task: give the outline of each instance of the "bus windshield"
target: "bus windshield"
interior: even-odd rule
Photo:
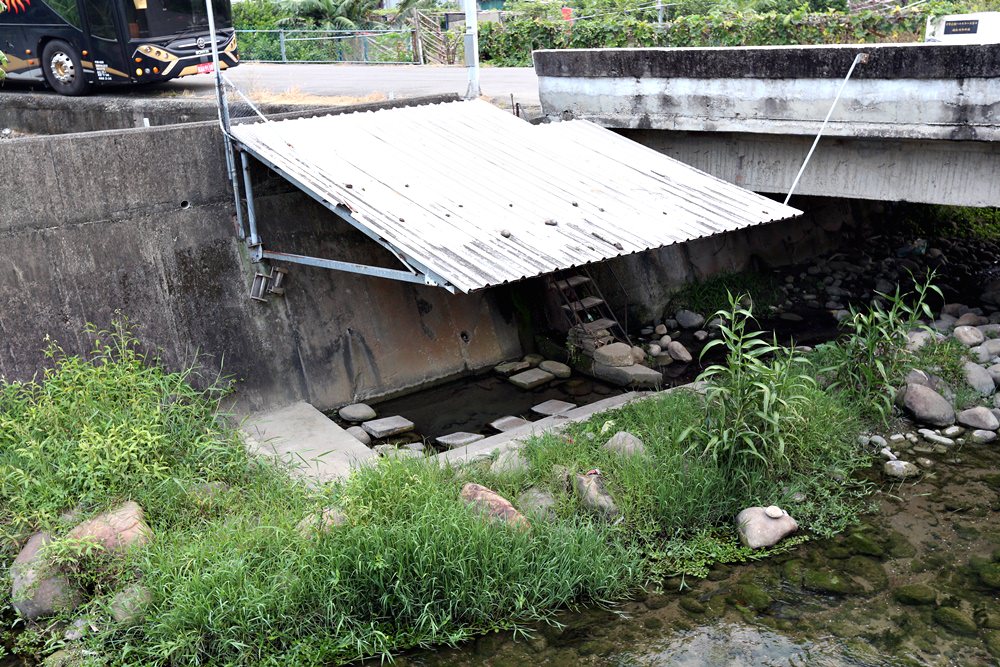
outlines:
[[[125,0],[131,39],[174,35],[205,31],[208,26],[207,10],[204,0]],[[232,26],[230,4],[227,0],[217,0],[213,5],[217,30]]]

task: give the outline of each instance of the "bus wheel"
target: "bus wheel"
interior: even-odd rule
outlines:
[[[59,94],[71,96],[78,96],[86,93],[90,87],[86,79],[79,56],[66,42],[59,40],[52,40],[45,45],[42,56],[42,62],[44,75],[50,87]]]

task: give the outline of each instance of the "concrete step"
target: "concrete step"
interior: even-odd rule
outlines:
[[[580,275],[575,275],[562,280],[557,280],[553,283],[555,287],[561,290],[566,290],[571,288],[575,288],[581,285],[591,282],[590,278]]]
[[[605,318],[601,318],[594,321],[585,323],[581,326],[589,333],[603,329],[608,329],[618,324],[613,320]]]
[[[576,404],[555,399],[552,399],[536,405],[531,408],[532,412],[545,416],[551,416],[563,413],[576,408]]]
[[[377,458],[376,454],[310,404],[299,402],[289,406],[252,415],[243,423],[242,434],[249,451],[259,455],[272,457],[292,468],[295,473],[313,482],[322,483],[345,478],[352,469],[373,461]]]
[[[516,429],[531,424],[526,420],[516,416],[504,416],[490,423],[490,426],[497,431],[504,432]]]
[[[562,306],[562,308],[570,312],[582,312],[603,304],[605,303],[604,300],[594,296],[588,296],[581,299]]]

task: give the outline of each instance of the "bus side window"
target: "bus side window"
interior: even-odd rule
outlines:
[[[62,18],[76,28],[81,28],[81,22],[77,5],[76,0],[47,0],[47,4]]]
[[[109,0],[85,0],[86,9],[90,25],[90,30],[93,35],[100,38],[112,40],[117,40],[117,32],[115,28],[115,22],[113,10]]]

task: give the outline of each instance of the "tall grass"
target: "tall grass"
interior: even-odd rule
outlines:
[[[283,470],[249,456],[235,430],[218,411],[223,389],[194,389],[192,369],[171,373],[144,353],[123,322],[110,331],[88,330],[96,342],[86,357],[67,356],[55,344],[48,349],[53,364],[38,382],[4,384],[0,390],[0,531],[4,544],[1,562],[6,566],[30,532],[44,528],[61,535],[70,525],[128,498],[143,506],[155,535],[152,544],[89,572],[74,556],[91,557],[57,541],[54,552],[92,600],[72,615],[90,617],[100,629],[85,641],[113,665],[305,665],[332,664],[392,653],[411,646],[456,642],[473,634],[541,619],[570,603],[617,600],[642,581],[645,571],[635,549],[608,537],[606,528],[573,519],[536,525],[525,533],[486,520],[459,501],[459,489],[470,476],[423,461],[389,461],[358,472],[343,484],[316,489],[298,483]],[[150,590],[152,600],[141,622],[127,628],[109,620],[109,602],[117,591],[138,581]],[[349,524],[327,533],[303,535],[296,524],[332,505],[340,506]],[[19,645],[42,654],[55,646],[29,643],[32,633],[24,633]],[[11,610],[0,605],[0,620],[14,622]],[[206,482],[225,483],[206,490]]]
[[[459,479],[431,462],[389,460],[356,474],[339,490],[349,525],[305,538],[294,529],[294,518],[280,512],[257,517],[241,513],[204,527],[175,532],[145,553],[138,565],[155,598],[146,624],[114,638],[113,646],[135,664],[332,664],[374,655],[386,655],[410,646],[457,642],[472,635],[546,617],[556,609],[577,601],[618,599],[640,580],[641,568],[636,555],[607,538],[599,528],[574,522],[536,523],[529,533],[485,520],[457,501]]]
[[[702,356],[719,346],[726,351],[725,363],[708,366],[698,378],[706,383],[707,419],[703,428],[705,436],[704,454],[745,476],[760,467],[782,471],[787,469],[790,462],[789,448],[795,444],[795,437],[804,417],[803,409],[812,396],[808,390],[816,381],[805,372],[808,361],[774,342],[767,343],[761,331],[747,331],[753,320],[752,310],[741,305],[742,299],[728,294],[729,307],[714,313],[722,322],[720,327],[721,338],[712,341],[703,348]]]

